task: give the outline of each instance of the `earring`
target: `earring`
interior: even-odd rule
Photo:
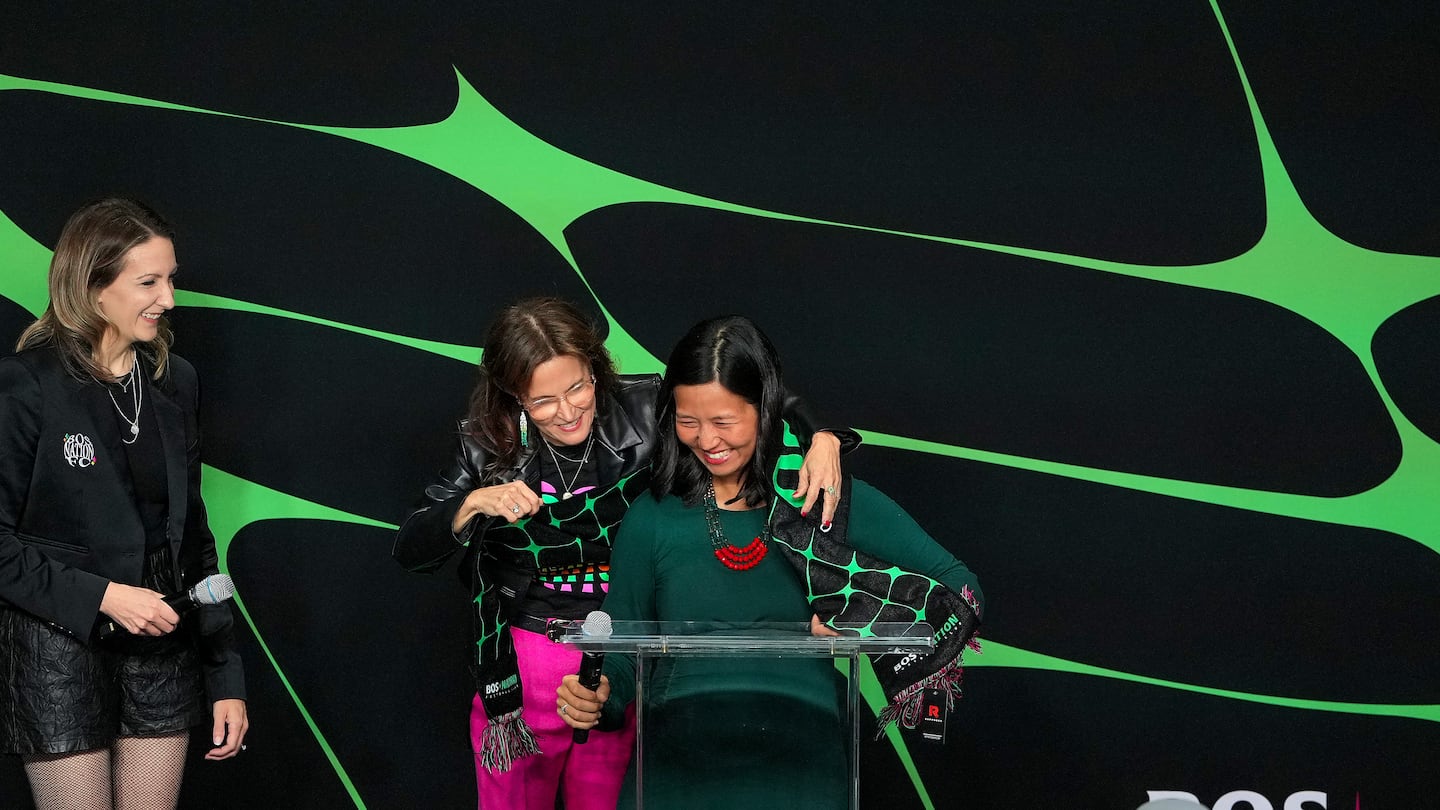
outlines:
[[[520,438],[520,443],[522,447],[528,447],[528,427],[526,411],[522,408],[520,412],[519,426]]]

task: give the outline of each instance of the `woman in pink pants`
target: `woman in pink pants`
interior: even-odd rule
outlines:
[[[556,795],[563,795],[567,810],[615,807],[633,742],[633,726],[593,734],[579,746],[555,711],[554,683],[578,670],[579,654],[544,637],[549,621],[581,619],[600,605],[608,589],[611,540],[630,503],[647,488],[656,434],[658,375],[618,375],[598,331],[574,306],[554,298],[524,300],[502,311],[488,333],[467,419],[460,423],[454,455],[399,530],[393,556],[410,571],[430,572],[464,548],[462,572],[474,594],[472,673],[477,691],[471,710],[471,738],[475,754],[480,807],[484,810],[554,810]],[[807,511],[825,487],[840,483],[839,448],[859,442],[851,432],[816,433],[799,480]],[[786,413],[807,436],[815,421],[791,398]],[[826,501],[823,515],[828,521],[834,504]]]

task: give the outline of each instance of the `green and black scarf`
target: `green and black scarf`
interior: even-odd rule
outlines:
[[[648,467],[606,488],[543,506],[536,515],[492,527],[486,532],[483,567],[500,565],[524,572],[610,562],[613,536],[631,503],[649,488]],[[490,772],[507,771],[516,759],[540,752],[533,733],[522,718],[522,688],[511,629],[503,613],[499,588],[494,576],[482,576],[473,619],[477,624],[477,646],[471,669],[489,721],[481,739],[480,761]]]
[[[798,512],[803,500],[793,497],[803,459],[798,442],[787,425],[784,432],[784,451],[777,464],[772,483],[776,493],[768,520],[772,535],[805,582],[811,607],[822,622],[847,635],[874,636],[876,624],[927,622],[934,630],[934,649],[917,657],[907,654],[871,655],[872,666],[889,702],[878,716],[877,739],[889,722],[898,719],[904,727],[914,729],[919,721],[923,692],[928,688],[944,692],[949,710],[960,695],[963,671],[961,656],[966,647],[980,651],[975,636],[980,623],[978,600],[966,585],[959,594],[929,576],[904,570],[849,546],[846,541],[852,478],[843,477],[840,503],[828,532],[820,532],[818,515],[807,519]]]

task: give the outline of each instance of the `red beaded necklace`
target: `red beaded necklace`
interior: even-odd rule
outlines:
[[[726,537],[721,526],[713,481],[708,483],[704,496],[704,508],[708,531],[715,557],[728,568],[738,571],[748,570],[758,564],[767,555],[769,528],[768,523],[762,535],[755,537],[747,546],[740,548],[730,543]]]

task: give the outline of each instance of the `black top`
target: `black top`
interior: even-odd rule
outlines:
[[[599,609],[608,588],[608,570],[602,571],[594,566],[577,566],[564,569],[550,569],[538,571],[524,594],[509,606],[515,624],[534,630],[544,626],[533,619],[583,619],[593,610]],[[555,456],[543,447],[537,454],[540,476],[539,493],[546,502],[564,497],[567,491],[581,498],[599,485],[597,452],[605,452],[597,443],[591,447],[589,455],[585,456],[585,442],[579,445],[554,448]],[[582,466],[578,461],[582,458],[586,459]]]
[[[131,485],[145,534],[147,551],[153,551],[167,544],[168,480],[158,423],[154,415],[153,394],[142,368],[140,373],[135,375],[133,385],[140,386],[140,430],[133,443],[121,442],[127,459]],[[131,436],[130,424],[120,415],[131,416],[134,412],[134,391],[131,386],[118,383],[107,383],[106,387],[116,409],[114,424],[121,440]]]

